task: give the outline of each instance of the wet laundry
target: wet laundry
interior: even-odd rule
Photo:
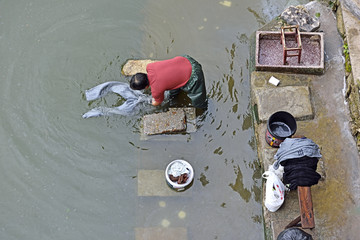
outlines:
[[[89,101],[95,100],[104,96],[111,92],[116,93],[123,97],[126,101],[120,106],[111,108],[107,107],[100,107],[94,108],[89,111],[81,117],[86,118],[101,116],[106,116],[114,114],[125,115],[133,115],[138,113],[142,106],[151,104],[152,96],[145,94],[141,91],[137,90],[132,90],[127,83],[120,82],[116,81],[109,81],[101,84],[90,89],[85,91],[86,100]]]
[[[186,183],[189,177],[190,172],[188,168],[186,168],[186,165],[180,162],[174,162],[176,163],[172,164],[168,172],[170,180],[179,184],[183,184]]]
[[[318,158],[314,157],[310,157],[304,156],[304,157],[286,160],[280,164],[284,166],[283,183],[291,190],[295,190],[299,186],[311,186],[317,184],[321,177],[321,175],[316,172],[318,160]]]
[[[283,183],[291,190],[295,189],[299,186],[311,186],[317,184],[321,177],[319,173],[316,172],[318,160],[322,157],[320,150],[317,144],[310,139],[306,138],[287,138],[280,145],[279,149],[274,157],[277,161],[272,165],[274,165],[274,169],[278,169],[280,165],[284,167],[283,179]]]
[[[274,157],[276,161],[273,165],[275,170],[278,169],[280,163],[286,160],[291,159],[304,157],[304,156],[320,158],[322,157],[320,150],[317,144],[312,141],[311,139],[307,138],[303,137],[305,138],[287,138],[281,143],[277,152]]]

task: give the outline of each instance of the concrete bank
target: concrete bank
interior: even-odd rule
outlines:
[[[346,76],[347,87],[345,95],[349,104],[351,120],[351,129],[352,133],[356,138],[358,149],[360,146],[360,98],[359,94],[360,86],[360,26],[360,1],[358,0],[352,1],[348,0],[344,0],[339,3],[336,13],[337,15],[339,32],[344,37]]]
[[[251,78],[252,103],[255,119],[255,132],[257,140],[258,156],[265,171],[274,161],[273,157],[277,150],[269,146],[265,141],[266,121],[272,113],[283,110],[291,113],[297,120],[298,129],[295,135],[305,135],[319,145],[323,156],[318,165],[318,171],[322,177],[319,183],[311,187],[313,206],[315,218],[315,228],[307,231],[316,239],[357,239],[360,234],[358,226],[360,222],[359,193],[359,154],[350,124],[351,120],[349,106],[345,98],[346,83],[343,50],[343,36],[338,32],[336,16],[329,5],[318,2],[313,2],[308,6],[310,13],[320,15],[321,26],[319,30],[324,32],[325,58],[325,72],[321,75],[315,75],[289,74],[272,72],[252,71]],[[264,219],[266,239],[276,239],[279,233],[284,230],[285,226],[300,215],[297,191],[291,191],[286,195],[284,203],[280,209],[274,213],[269,212],[264,206]],[[354,33],[359,31],[360,24],[347,20],[347,15],[343,14],[345,28]],[[260,30],[267,31],[279,31],[281,24],[279,20],[275,20]],[[348,35],[348,42],[352,61],[360,56],[356,51],[357,47],[351,47],[353,43]],[[272,75],[280,80],[278,87],[272,85],[267,82]],[[352,65],[352,71],[358,68],[358,62]],[[351,39],[356,39],[355,34]]]

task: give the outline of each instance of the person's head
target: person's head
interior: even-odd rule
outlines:
[[[133,75],[130,81],[130,88],[136,90],[142,90],[149,86],[149,82],[148,79],[147,74],[143,73],[135,73],[137,74]]]

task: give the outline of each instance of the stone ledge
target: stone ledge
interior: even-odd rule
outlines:
[[[193,107],[189,107],[185,108],[169,108],[168,112],[177,111],[183,113],[179,115],[166,115],[162,115],[150,114],[154,116],[147,115],[142,118],[149,118],[147,123],[144,124],[143,120],[143,127],[141,130],[141,140],[149,140],[172,141],[179,141],[183,140],[186,141],[189,137],[188,133],[196,132],[197,126],[196,109]],[[183,114],[185,114],[185,127],[179,125],[179,124],[183,124],[182,119],[178,117]],[[171,131],[164,131],[163,125],[168,125],[167,127]],[[170,124],[174,124],[177,123],[180,127],[176,129]],[[157,121],[162,121],[161,126],[153,126],[157,124]],[[150,130],[152,134],[146,134],[146,132],[150,132]],[[146,126],[149,130],[144,130]],[[153,121],[155,122],[151,122],[150,119]],[[176,122],[181,121],[178,123]]]
[[[314,118],[308,121],[298,121],[298,127],[296,135],[304,135],[313,139],[318,143],[322,150],[324,162],[328,164],[326,169],[332,171],[338,167],[338,163],[333,163],[340,158],[339,162],[345,162],[358,161],[358,155],[352,160],[348,160],[353,150],[352,145],[344,146],[336,146],[326,133],[330,130],[337,134],[339,139],[349,141],[347,133],[344,135],[334,115],[340,114],[344,114],[343,109],[337,109],[331,110],[331,106],[327,100],[336,95],[323,89],[340,90],[338,83],[342,80],[341,72],[335,74],[332,67],[343,62],[336,60],[334,63],[331,59],[327,62],[328,66],[323,76],[286,75],[281,73],[261,72],[251,72],[251,87],[252,91],[259,87],[278,88],[268,83],[269,77],[274,76],[282,81],[278,87],[287,86],[308,86],[311,94],[311,103],[313,104]],[[347,209],[346,204],[347,200],[339,200],[334,192],[328,189],[331,187],[331,176],[328,176],[326,180],[313,187],[313,198],[316,227],[310,232],[315,239],[327,239],[330,237],[340,239],[348,234],[350,227],[354,222],[349,223],[343,220],[346,213],[340,212],[340,210],[334,211],[332,207],[335,200],[343,209]],[[284,205],[275,213],[270,213],[264,206],[265,239],[275,239],[278,235],[285,225],[299,215],[299,205],[296,192],[291,192],[286,196]],[[333,27],[333,17],[328,7],[328,2],[322,1],[326,4],[317,8],[318,2],[313,10],[321,13],[321,16],[327,24],[322,24],[322,28],[326,35],[326,44],[328,53],[332,56],[336,56],[337,60],[342,49],[337,48],[342,45],[336,38],[337,31]],[[265,137],[266,124],[257,122],[255,124],[255,132],[257,140],[258,155],[266,171],[268,165],[273,161],[273,155],[277,151],[266,146]],[[322,158],[320,159],[317,172],[321,175],[325,177],[325,171]],[[334,227],[340,218],[342,225],[341,229]],[[347,236],[358,236],[356,231]],[[252,92],[252,104],[254,104],[254,93]],[[344,168],[344,173],[350,169]],[[253,105],[254,109],[258,106]],[[357,239],[353,237],[348,239]]]
[[[360,84],[360,66],[359,62],[360,58],[360,48],[358,43],[360,40],[360,32],[359,30],[360,20],[349,8],[352,4],[355,8],[353,10],[359,9],[360,5],[360,2],[350,1],[340,2],[337,11],[338,25],[338,29],[344,38],[345,44],[347,41],[349,52],[351,68],[351,72],[347,74],[347,86],[346,97],[349,104],[349,109],[352,120],[351,122],[352,134],[355,138],[357,142],[358,151],[360,149],[360,122],[358,117],[360,114],[360,100],[359,96]]]
[[[179,228],[174,228],[154,227],[151,227],[147,228],[135,228],[135,240],[160,240],[164,239],[179,240],[184,240],[188,239],[187,236],[187,229],[178,227]]]
[[[138,173],[138,196],[175,196],[180,194],[173,190],[167,185],[165,177],[165,170],[139,170]]]
[[[259,87],[263,87],[274,88],[276,87],[269,83],[268,82],[271,76],[273,76],[278,79],[280,80],[280,85],[279,83],[278,87],[287,86],[308,86],[310,82],[311,82],[315,79],[315,75],[301,74],[290,74],[286,73],[270,72],[257,71],[253,71],[251,74],[251,88],[254,89]]]
[[[182,132],[186,131],[186,119],[185,110],[178,108],[174,109],[170,109],[169,111],[160,113],[145,115],[143,118],[143,133],[146,135],[153,135],[167,133],[171,133]]]
[[[129,60],[123,65],[122,70],[122,74],[126,76],[130,76],[135,74],[138,73],[147,73],[146,70],[147,63],[148,64],[156,61],[154,60]]]
[[[284,228],[288,224],[293,220],[300,215],[299,202],[297,196],[297,191],[291,191],[286,194],[284,203],[279,210],[275,212],[270,212],[263,204],[264,220],[265,229],[268,233],[267,234],[268,238],[271,234],[274,240]],[[274,156],[279,148],[274,148],[269,146],[266,142],[265,137],[265,133],[267,128],[267,124],[261,123],[263,124],[255,124],[255,131],[257,139],[258,145],[258,155],[260,159],[264,171],[268,170],[269,166],[274,163]],[[325,170],[323,166],[323,159],[319,159],[317,172],[323,177],[319,180],[324,182],[325,176]],[[298,124],[298,131],[294,134],[304,135],[305,130],[307,121],[299,121]],[[308,230],[301,229],[307,232],[313,236],[317,236],[316,229]],[[265,202],[265,196],[266,180],[263,183],[263,202]],[[316,212],[315,214],[315,223],[316,221]]]
[[[308,86],[284,86],[286,87],[268,88],[257,88],[253,90],[255,103],[257,105],[259,121],[266,122],[272,114],[278,111],[285,111],[290,113],[298,120],[308,119],[312,119],[314,115],[311,104],[310,97],[310,92]]]

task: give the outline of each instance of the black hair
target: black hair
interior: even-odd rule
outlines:
[[[137,74],[133,75],[130,81],[130,88],[134,89],[135,90],[142,90],[149,86],[149,82],[148,79],[147,74],[143,73],[135,73]]]

